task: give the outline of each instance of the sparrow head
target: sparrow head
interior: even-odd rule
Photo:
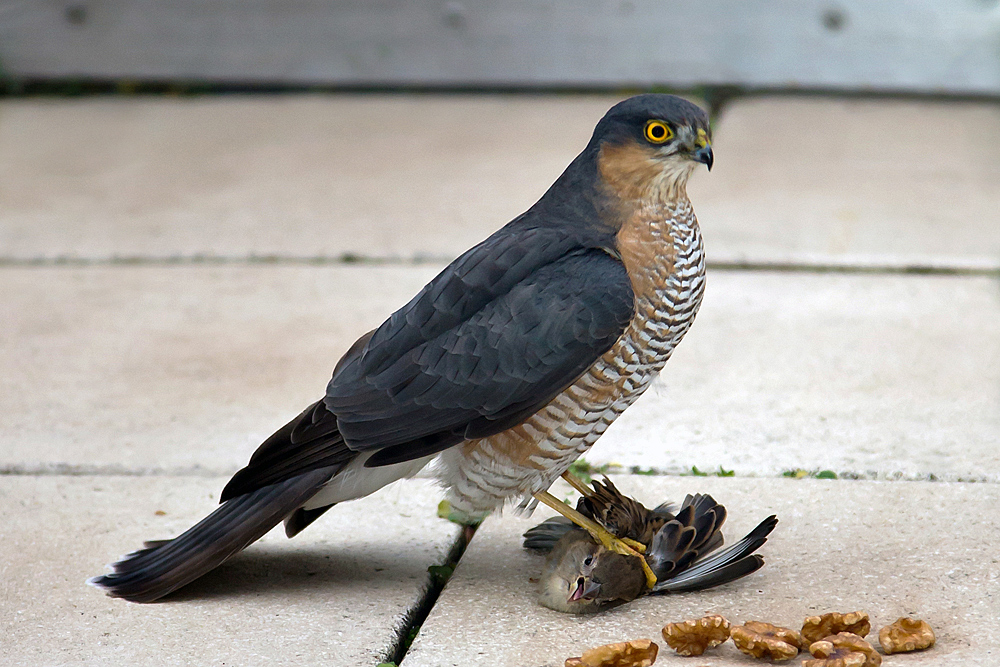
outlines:
[[[605,607],[635,599],[645,590],[645,578],[641,565],[635,557],[622,556],[599,545],[583,530],[574,530],[561,539],[550,555],[539,581],[538,597],[540,604],[560,612],[580,614],[593,613]]]

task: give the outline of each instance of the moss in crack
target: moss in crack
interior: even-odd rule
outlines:
[[[428,567],[428,587],[423,597],[407,616],[397,631],[396,641],[389,654],[378,667],[396,666],[400,664],[419,632],[422,625],[433,608],[475,533],[477,526],[466,525],[460,533],[443,563]]]
[[[710,476],[723,477],[735,477],[735,470],[727,470],[720,465],[717,471],[711,472],[702,471],[696,466],[692,466],[690,472],[681,473],[681,476],[685,476],[706,477]]]
[[[782,472],[782,476],[794,479],[812,478],[819,479],[838,479],[837,473],[831,470],[818,470],[790,469]]]
[[[577,477],[586,483],[592,482],[594,475],[602,474],[601,475],[607,474],[614,468],[620,467],[610,463],[597,466],[591,464],[584,459],[580,458],[573,462],[569,467],[568,472]]]

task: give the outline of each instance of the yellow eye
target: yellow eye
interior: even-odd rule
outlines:
[[[644,132],[645,138],[652,143],[657,144],[662,144],[669,140],[673,137],[673,133],[669,126],[661,121],[655,120],[649,120],[646,124]]]

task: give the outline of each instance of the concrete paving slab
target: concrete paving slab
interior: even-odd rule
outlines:
[[[7,257],[81,257],[279,254],[297,256],[339,256],[345,253],[379,257],[456,256],[532,205],[587,142],[597,121],[620,96],[407,95],[319,95],[222,97],[55,100],[5,100],[0,106],[0,246]]]
[[[391,652],[399,628],[420,601],[429,583],[427,566],[444,562],[457,537],[457,527],[435,516],[438,490],[427,480],[405,480],[366,499],[336,507],[294,540],[287,540],[279,529],[213,572],[158,604],[139,605],[107,597],[83,583],[117,554],[138,547],[143,540],[172,537],[213,508],[225,478],[5,476],[0,479],[0,663],[21,667],[52,667],[62,665],[300,665],[305,664],[376,665]]]
[[[725,468],[741,475],[775,475],[795,467],[879,478],[935,476],[945,480],[1000,480],[1000,280],[938,276],[856,275],[715,271],[709,275],[705,300],[694,326],[651,389],[617,421],[587,455],[588,460],[676,472]]]
[[[7,100],[0,103],[0,242],[6,258],[213,255],[241,257],[251,255],[414,257],[453,257],[530,206],[586,143],[596,122],[618,96],[406,95],[340,95],[238,96],[227,97]],[[1000,110],[996,104],[779,98],[735,101],[728,107],[716,128],[717,169],[692,179],[691,192],[707,236],[710,260],[998,267],[1000,258]]]
[[[693,178],[689,191],[703,225],[710,259],[874,265],[906,265],[1000,267],[1000,105],[989,102],[942,102],[779,97],[738,100],[726,107],[715,132],[716,166],[710,177]]]
[[[230,473],[243,466],[260,442],[322,395],[337,360],[359,336],[382,322],[389,313],[407,302],[439,268],[221,266],[217,267],[92,267],[80,269],[7,269],[0,272],[6,323],[0,330],[0,380],[2,464],[94,466],[130,470],[202,471],[217,474]]]
[[[520,533],[547,515],[540,510],[529,520],[507,516],[488,520],[478,531],[403,662],[401,667],[436,667],[473,665],[561,667],[565,659],[595,645],[649,637],[661,645],[657,665],[710,665],[717,667],[756,664],[728,643],[700,658],[679,658],[661,641],[660,630],[664,624],[718,612],[734,622],[764,620],[798,628],[805,616],[823,612],[864,610],[870,614],[874,631],[906,614],[927,620],[937,633],[937,646],[929,652],[887,657],[884,665],[936,666],[993,665],[999,661],[1000,634],[994,621],[1000,612],[998,595],[1000,526],[995,510],[1000,498],[1000,486],[989,484],[799,480],[709,479],[615,476],[616,485],[649,505],[695,492],[709,492],[731,511],[725,532],[731,542],[773,512],[780,522],[763,549],[766,566],[748,578],[708,591],[645,598],[594,616],[569,616],[538,606],[530,578],[538,575],[544,559],[520,549]]]
[[[142,471],[228,473],[242,466],[263,439],[323,393],[335,361],[351,343],[411,297],[438,268],[225,266],[221,267],[119,267],[3,269],[0,278],[7,319],[0,331],[0,465],[15,470]],[[970,277],[816,274],[712,271],[705,301],[697,322],[655,385],[614,425],[587,456],[588,460],[668,471],[733,469],[740,475],[775,475],[792,468],[826,469],[858,475],[1000,480],[1000,280]]]

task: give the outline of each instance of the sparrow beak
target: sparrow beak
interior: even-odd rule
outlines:
[[[600,590],[601,586],[589,579],[580,576],[577,581],[577,586],[570,598],[571,601],[577,601],[583,599],[593,599]]]

